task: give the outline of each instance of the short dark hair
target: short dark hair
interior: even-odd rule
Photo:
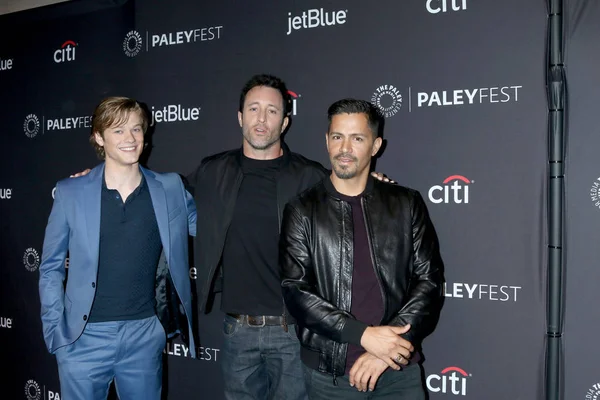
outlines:
[[[243,109],[246,96],[249,91],[255,87],[263,86],[272,88],[280,92],[283,100],[283,108],[284,116],[288,116],[291,111],[291,97],[283,80],[275,76],[266,74],[260,74],[258,75],[254,75],[244,86],[241,93],[239,103],[239,111],[243,113]]]
[[[350,98],[346,98],[335,102],[328,109],[328,117],[329,125],[328,130],[330,129],[333,116],[341,114],[366,114],[368,125],[374,136],[376,138],[380,136],[380,129],[384,120],[384,117],[380,109],[368,101]]]

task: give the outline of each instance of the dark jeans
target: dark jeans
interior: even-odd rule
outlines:
[[[395,371],[391,369],[386,370],[379,378],[373,392],[360,392],[354,387],[350,387],[348,375],[336,377],[337,382],[337,386],[334,385],[333,376],[328,374],[322,373],[311,368],[304,366],[305,379],[310,400],[332,400],[336,399],[351,400],[380,399],[425,400],[425,393],[422,380],[421,371],[421,367],[418,363],[399,371]]]
[[[300,358],[300,344],[295,331],[295,326],[291,325],[286,333],[282,326],[253,327],[241,323],[234,318],[226,315],[224,321],[224,343],[221,354],[221,365],[223,373],[225,390],[225,398],[229,400],[261,399],[288,400],[307,400],[306,388]]]

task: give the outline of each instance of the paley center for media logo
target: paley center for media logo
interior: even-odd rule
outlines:
[[[330,26],[341,25],[345,24],[348,12],[348,10],[327,11],[323,8],[311,9],[303,11],[298,15],[292,15],[292,12],[288,12],[287,35],[290,35],[293,31],[297,31],[303,29],[313,29],[313,28]]]
[[[594,206],[600,209],[600,177],[598,177],[593,183],[590,189],[590,197],[592,201]]]
[[[0,71],[4,71],[9,70],[13,68],[13,61],[15,60],[8,58],[10,59],[2,59],[0,56]]]
[[[61,47],[54,52],[54,59],[53,57],[55,63],[60,63],[74,61],[76,56],[76,51],[77,43],[71,40],[66,40],[61,46]]]
[[[125,36],[122,46],[124,53],[129,57],[136,57],[143,49],[147,52],[154,48],[178,45],[190,44],[217,40],[222,38],[223,26],[219,25],[172,32],[160,33],[152,33],[145,30],[145,40],[138,31],[134,30],[128,32]]]
[[[446,204],[452,203],[459,204],[469,204],[469,185],[473,184],[475,180],[471,180],[461,175],[450,175],[442,181],[442,185],[435,185],[430,188],[428,192],[428,197],[431,202],[435,204],[445,203]]]
[[[40,262],[40,258],[38,253],[36,249],[35,249],[31,247],[26,249],[24,254],[23,257],[23,263],[26,269],[31,272],[35,271],[39,268]]]
[[[379,86],[371,96],[371,101],[374,105],[378,107],[385,116],[387,118],[394,116],[401,108],[403,99],[399,89],[392,85],[386,85],[388,84]]]
[[[426,9],[429,13],[433,14],[444,13],[452,11],[454,12],[467,10],[467,0],[426,0]]]
[[[51,390],[46,390],[46,386],[43,386],[43,390],[41,389],[39,384],[33,379],[29,379],[26,383],[24,388],[25,396],[26,400],[42,400],[42,393],[44,394],[43,397],[44,400],[60,400],[60,396],[59,392],[55,392]]]
[[[440,374],[431,374],[426,379],[426,384],[427,388],[430,392],[466,396],[467,392],[467,379],[473,375],[467,373],[465,370],[456,366],[450,366],[442,370]]]
[[[600,400],[600,382],[599,382],[595,384],[587,391],[584,399],[587,400]]]
[[[91,116],[84,116],[53,118],[47,118],[43,115],[40,122],[40,117],[33,113],[27,115],[24,120],[23,127],[25,135],[30,138],[34,138],[41,130],[43,135],[47,131],[56,131],[76,129],[87,129],[91,128]]]
[[[462,283],[456,282],[452,283],[444,282],[444,296],[451,298],[459,298],[479,300],[485,300],[505,302],[517,302],[518,292],[523,287],[519,286],[494,284],[468,283]]]

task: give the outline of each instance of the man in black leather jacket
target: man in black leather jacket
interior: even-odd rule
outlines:
[[[378,134],[383,118],[372,104],[361,100],[343,99],[329,107],[329,129],[326,137],[328,150],[333,169],[332,174],[288,203],[285,209],[280,240],[280,260],[284,298],[289,311],[298,323],[307,388],[311,399],[342,399],[365,398],[365,390],[374,391],[375,398],[425,399],[419,362],[421,341],[435,328],[442,305],[443,266],[436,234],[423,199],[417,191],[400,186],[381,183],[369,177],[371,158],[378,153],[382,140]]]

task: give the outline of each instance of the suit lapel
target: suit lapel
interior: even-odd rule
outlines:
[[[104,168],[104,163],[92,170],[89,175],[89,180],[84,187],[84,196],[85,206],[84,204],[86,228],[88,237],[88,247],[91,258],[92,264],[97,271],[99,256],[100,219],[101,213],[101,197],[102,183]]]
[[[168,263],[170,262],[170,236],[166,195],[164,188],[161,182],[156,179],[153,172],[144,168],[141,168],[147,182],[157,222],[165,256]]]

